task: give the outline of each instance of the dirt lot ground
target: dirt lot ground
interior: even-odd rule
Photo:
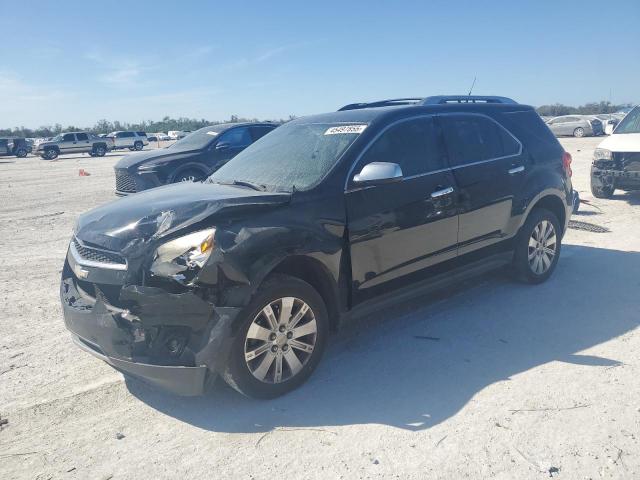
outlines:
[[[543,286],[523,286],[498,273],[433,298],[416,302],[352,326],[334,338],[319,369],[304,388],[275,401],[249,401],[220,384],[205,397],[184,399],[159,392],[134,381],[126,381],[113,369],[74,346],[64,328],[58,297],[59,276],[74,220],[81,212],[113,199],[113,165],[121,156],[113,154],[98,160],[83,155],[48,162],[32,157],[23,160],[1,159],[0,168],[0,416],[9,423],[0,427],[0,478],[79,479],[232,478],[236,479],[313,478],[468,478],[537,479],[640,478],[640,194],[620,194],[610,201],[592,199],[588,183],[589,162],[599,138],[561,140],[574,159],[574,185],[588,202],[574,219],[607,228],[609,233],[569,230],[555,276]],[[92,176],[78,177],[79,167]]]

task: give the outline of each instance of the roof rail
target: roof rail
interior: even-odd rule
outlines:
[[[462,95],[442,95],[440,96],[434,96],[426,97],[421,103],[421,105],[438,105],[450,103],[480,103],[503,104],[517,104],[517,102],[512,99],[506,97],[496,96]]]
[[[404,98],[390,99],[379,101],[367,103],[355,103],[346,105],[340,108],[338,111],[355,110],[357,109],[372,108],[389,106],[406,105],[416,105],[421,103],[425,99],[415,97],[417,98]]]

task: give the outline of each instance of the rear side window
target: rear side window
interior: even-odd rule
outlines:
[[[496,122],[486,117],[478,115],[462,115],[445,115],[441,117],[447,148],[452,166],[459,166],[481,161],[519,154],[520,150],[520,144],[514,137]]]
[[[76,136],[78,141],[83,141],[88,140],[88,136],[87,133],[77,133]]]
[[[434,123],[433,117],[422,117],[401,122],[389,128],[367,149],[355,170],[359,171],[367,164],[374,162],[391,162],[400,165],[404,178],[446,168],[443,154]]]
[[[75,141],[75,137],[74,134],[64,134],[63,139],[63,141]]]

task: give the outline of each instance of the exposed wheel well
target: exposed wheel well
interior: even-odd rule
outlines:
[[[562,228],[564,229],[565,224],[566,220],[566,208],[562,200],[558,197],[554,195],[547,195],[539,200],[534,206],[532,210],[536,208],[543,208],[548,210],[555,214],[559,221]]]
[[[320,295],[324,302],[328,312],[330,325],[333,330],[337,329],[339,322],[339,310],[338,306],[337,295],[330,275],[319,261],[303,256],[293,256],[286,259],[276,266],[272,273],[277,273],[284,274],[296,277],[310,284]]]

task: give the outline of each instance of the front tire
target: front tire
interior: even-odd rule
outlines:
[[[16,157],[21,158],[25,158],[27,155],[27,150],[23,148],[19,148],[15,153]]]
[[[269,277],[258,290],[247,307],[241,313],[242,323],[233,341],[229,358],[222,376],[231,387],[246,396],[256,398],[275,398],[295,389],[307,380],[321,359],[324,350],[329,329],[327,310],[321,297],[311,285],[297,278],[286,275],[277,274]]]
[[[205,176],[201,171],[194,169],[187,169],[177,174],[172,183],[189,182],[197,182],[202,180]]]
[[[518,278],[527,283],[536,284],[546,281],[551,275],[555,269],[559,258],[561,247],[561,228],[558,218],[551,211],[541,208],[536,208],[530,214],[517,236],[514,255],[513,266]]]
[[[585,133],[584,129],[581,127],[579,127],[575,129],[573,133],[574,137],[579,138],[580,138],[584,137]]]
[[[591,190],[594,197],[600,199],[612,199],[615,189],[613,186],[595,186],[592,181]]]
[[[47,148],[49,149],[45,149],[43,158],[47,159],[48,160],[53,160],[57,158],[58,156],[58,150],[54,148]]]

